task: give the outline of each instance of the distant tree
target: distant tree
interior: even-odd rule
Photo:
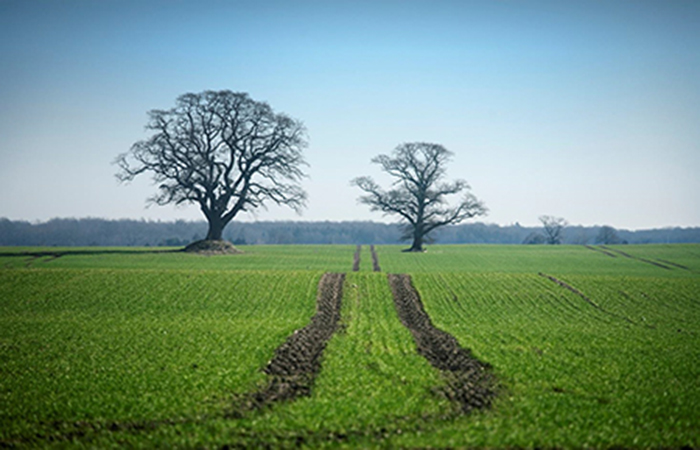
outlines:
[[[565,228],[568,223],[565,219],[546,215],[538,217],[543,226],[545,233],[546,244],[557,245],[562,243],[564,226]]]
[[[370,206],[372,211],[380,211],[386,214],[399,216],[403,223],[403,231],[402,240],[412,240],[412,246],[406,251],[423,252],[423,244],[429,234],[437,228],[462,221],[486,213],[483,203],[470,193],[468,184],[463,179],[445,183],[446,165],[453,154],[440,145],[419,142],[402,144],[395,148],[392,155],[380,155],[372,159],[373,163],[380,165],[382,170],[395,178],[392,189],[386,191],[369,177],[358,177],[351,182],[367,194],[360,197],[359,201]],[[446,196],[464,193],[462,200],[455,206],[449,206]]]
[[[545,244],[547,240],[547,238],[542,234],[538,232],[531,232],[531,233],[527,235],[525,239],[523,240],[523,244],[534,245],[538,245]]]
[[[599,244],[609,245],[622,243],[620,239],[615,228],[606,225],[601,227],[596,237],[595,242]]]
[[[302,123],[283,114],[274,112],[268,104],[252,100],[247,94],[225,91],[207,91],[197,94],[188,93],[178,97],[175,108],[167,110],[151,110],[146,128],[154,133],[149,139],[135,143],[128,152],[120,155],[115,161],[121,169],[116,178],[123,182],[130,181],[142,173],[150,172],[158,186],[158,193],[148,200],[159,205],[197,203],[210,225],[205,240],[220,240],[225,226],[239,213],[264,206],[268,201],[293,208],[298,211],[305,205],[306,194],[298,184],[305,175],[301,167],[306,164],[301,151],[306,147],[306,132]]]
[[[588,233],[586,233],[585,229],[578,228],[574,236],[566,240],[568,242],[575,245],[587,245],[591,239]],[[574,234],[567,230],[568,235]]]

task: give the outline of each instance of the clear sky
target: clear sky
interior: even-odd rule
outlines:
[[[401,142],[422,141],[440,143],[456,154],[447,175],[466,179],[491,211],[483,222],[534,225],[541,214],[565,217],[571,224],[603,224],[632,229],[700,224],[700,1],[596,1],[248,1],[0,0],[0,217],[33,221],[61,217],[90,217],[203,220],[197,207],[145,206],[145,199],[155,191],[148,177],[123,186],[115,180],[114,158],[144,137],[148,110],[170,108],[181,93],[225,89],[244,92],[306,123],[309,134],[307,190],[310,204],[301,217],[286,209],[269,208],[242,220],[388,220],[355,201],[361,192],[348,183],[355,176],[371,175],[381,182],[387,181],[369,161],[377,154],[388,153]]]

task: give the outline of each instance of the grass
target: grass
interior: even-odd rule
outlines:
[[[369,248],[363,246],[360,272],[351,273],[354,246],[246,246],[242,255],[207,257],[174,253],[125,252],[120,249],[85,249],[83,254],[35,258],[0,252],[0,347],[0,441],[30,447],[220,447],[224,445],[336,447],[663,447],[700,446],[700,369],[697,364],[700,341],[700,246],[696,245],[612,246],[630,256],[610,256],[599,250],[575,246],[431,246],[425,254],[406,254],[394,245],[377,247],[383,273],[373,273]],[[329,341],[312,395],[233,419],[224,417],[237,397],[264,384],[261,369],[290,332],[305,325],[313,314],[317,283],[323,271],[347,271],[342,314],[343,329]],[[416,351],[410,334],[397,320],[385,272],[410,274],[434,323],[492,365],[502,387],[492,409],[462,416],[437,392],[444,380]],[[557,279],[582,295],[539,275],[540,271]]]

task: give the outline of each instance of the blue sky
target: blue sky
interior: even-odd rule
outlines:
[[[535,225],[540,214],[560,216],[575,224],[604,224],[633,229],[668,226],[700,226],[700,9],[698,1],[266,1],[65,1],[0,0],[0,191],[0,217],[35,221],[58,217],[144,218],[166,220],[203,218],[197,207],[144,207],[154,188],[147,177],[124,186],[115,181],[113,159],[143,137],[147,110],[171,108],[177,95],[211,89],[242,91],[304,122],[309,131],[308,207],[301,217],[286,209],[273,208],[239,218],[243,220],[388,220],[355,202],[360,193],[348,181],[363,174],[388,182],[369,160],[403,142],[420,141],[440,143],[456,154],[447,174],[466,179],[490,210],[486,223]]]

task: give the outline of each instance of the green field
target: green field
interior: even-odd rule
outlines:
[[[157,253],[152,249],[56,249],[0,248],[0,447],[206,447],[238,446],[309,447],[641,447],[700,447],[700,245],[613,246],[609,248],[574,246],[431,246],[426,254],[405,254],[396,246],[377,247],[382,273],[373,273],[369,246],[362,246],[360,272],[352,272],[354,246],[249,246],[239,255],[206,257],[175,252]],[[433,322],[491,365],[498,381],[498,394],[491,408],[464,415],[441,394],[444,377],[417,353],[410,333],[398,320],[385,273],[409,273]],[[266,383],[262,369],[288,335],[307,324],[314,313],[318,282],[324,272],[346,272],[340,329],[328,343],[311,395],[235,416],[229,413],[241,398]]]

